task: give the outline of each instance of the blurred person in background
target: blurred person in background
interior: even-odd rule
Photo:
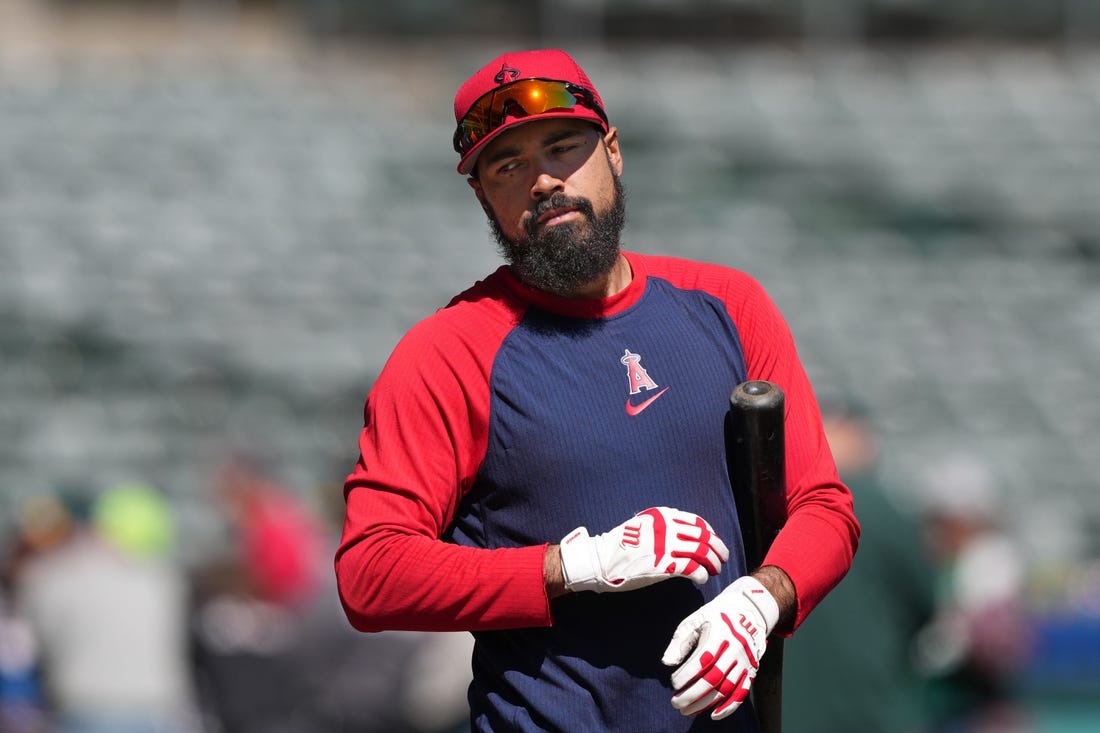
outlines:
[[[7,733],[45,733],[47,726],[45,704],[39,680],[39,653],[37,640],[29,621],[14,610],[8,588],[0,589],[0,731]]]
[[[38,681],[38,645],[30,623],[11,608],[11,602],[6,591],[0,591],[0,731],[7,733],[45,733],[47,720],[41,685]]]
[[[309,497],[273,477],[258,457],[240,454],[224,462],[215,473],[214,493],[228,533],[225,553],[213,556],[193,574],[193,650],[205,728],[212,733],[448,733],[460,732],[469,717],[464,695],[469,679],[469,646],[460,639],[447,639],[425,634],[398,632],[364,636],[348,626],[340,605],[331,564],[343,517],[341,486],[320,484]]]
[[[293,490],[268,474],[257,457],[237,452],[216,466],[211,497],[226,530],[225,545],[205,558],[192,572],[192,653],[202,716],[208,732],[253,733],[303,730],[303,717],[312,714],[312,703],[303,687],[300,666],[293,653],[303,619],[322,585],[323,530],[308,506]]]
[[[313,599],[327,569],[319,563],[325,534],[320,520],[305,500],[294,489],[279,482],[265,471],[260,460],[254,456],[238,454],[225,461],[215,479],[215,497],[229,523],[232,549],[252,593],[262,600],[287,608],[295,608]]]
[[[930,679],[935,733],[1022,733],[1033,730],[1019,690],[1032,648],[1032,630],[1025,603],[1026,568],[1022,550],[1002,525],[997,489],[991,469],[975,455],[962,452],[949,456],[929,474],[922,491],[924,532],[937,567],[935,614],[918,639],[917,660]]]
[[[193,730],[193,697],[186,657],[186,588],[184,578],[169,556],[174,536],[173,520],[167,503],[156,488],[140,484],[126,484],[111,488],[88,501],[72,505],[72,529],[59,544],[29,557],[19,568],[14,583],[16,607],[31,624],[41,651],[41,665],[49,710],[57,733],[182,733]]]
[[[3,551],[0,570],[0,731],[7,733],[45,733],[48,723],[44,693],[41,682],[41,650],[30,622],[15,606],[15,582],[22,568],[32,557],[45,553],[62,543],[73,530],[71,517],[65,505],[54,495],[39,495],[27,499],[19,506],[18,515]]]
[[[913,652],[918,632],[930,621],[934,602],[934,566],[925,546],[918,517],[905,507],[898,506],[882,486],[878,466],[878,443],[868,416],[862,407],[847,400],[822,399],[824,429],[841,477],[852,491],[862,528],[860,549],[845,580],[820,605],[784,648],[784,730],[790,733],[919,733],[927,730],[929,716],[924,678],[916,664]]]

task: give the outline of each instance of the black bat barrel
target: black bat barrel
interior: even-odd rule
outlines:
[[[761,564],[775,534],[785,521],[784,393],[776,384],[762,380],[743,382],[732,392],[726,430],[728,467],[735,500],[737,504],[749,566],[751,570]]]

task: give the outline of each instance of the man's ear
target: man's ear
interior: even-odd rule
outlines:
[[[603,139],[612,168],[617,176],[621,176],[623,171],[623,162],[619,144],[618,131],[616,127],[610,127]]]

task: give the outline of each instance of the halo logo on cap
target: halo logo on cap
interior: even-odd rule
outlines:
[[[513,67],[503,64],[500,71],[494,76],[494,81],[498,84],[502,85],[513,82],[519,77],[520,71]]]

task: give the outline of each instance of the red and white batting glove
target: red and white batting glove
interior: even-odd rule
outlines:
[[[591,537],[585,527],[578,527],[560,542],[561,563],[566,587],[573,591],[589,590],[599,592],[634,590],[677,576],[686,576],[697,584],[703,584],[709,577],[718,573],[723,563],[729,559],[729,550],[707,522],[695,514],[666,507],[655,507],[643,511],[606,533]]]
[[[717,721],[733,713],[746,698],[766,647],[766,639],[778,621],[779,609],[773,596],[760,582],[750,576],[743,576],[679,624],[661,661],[668,666],[681,665],[672,673],[671,682],[676,692],[672,698],[672,705],[687,717],[715,706],[710,716]]]

